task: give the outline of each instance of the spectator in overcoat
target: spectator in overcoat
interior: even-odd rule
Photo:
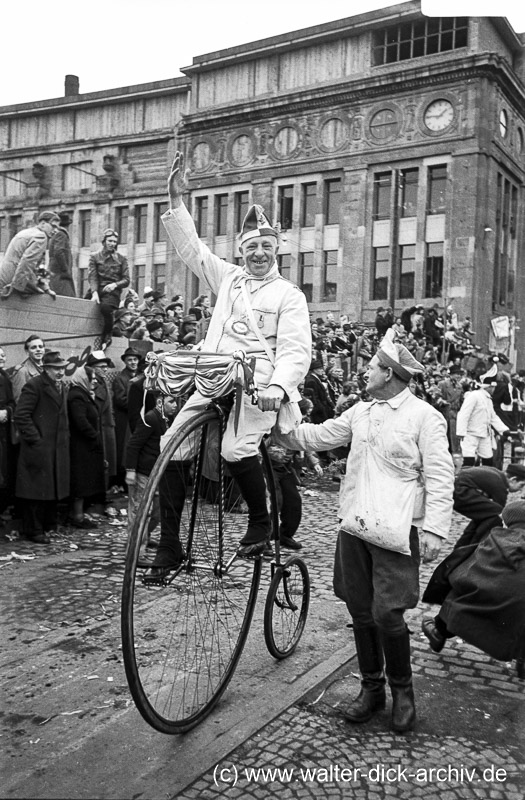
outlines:
[[[58,501],[68,497],[70,489],[69,430],[67,407],[67,391],[63,381],[67,364],[58,351],[48,351],[43,358],[43,373],[27,382],[23,388],[15,412],[15,421],[21,440],[16,483],[16,496],[20,500],[23,513],[23,534],[35,543],[47,545],[50,541],[50,533],[56,526]]]
[[[76,295],[72,272],[73,260],[70,239],[68,229],[71,223],[71,218],[67,212],[59,212],[59,217],[60,223],[54,234],[49,241],[49,262],[48,267],[51,274],[50,287],[57,295],[75,297]]]
[[[6,359],[5,351],[0,346],[0,513],[4,512],[14,501],[15,454],[14,443],[12,439],[12,429],[15,406],[13,391],[10,379],[5,369]]]
[[[84,507],[86,499],[105,493],[105,467],[100,412],[95,399],[94,387],[96,383],[94,369],[89,367],[81,367],[73,374],[68,395],[68,407],[70,430],[71,453],[70,457],[71,501],[69,522],[73,527],[83,529],[96,528],[97,524],[84,515]]]
[[[117,467],[115,423],[110,386],[108,376],[111,363],[110,359],[106,357],[103,351],[94,351],[87,357],[86,366],[94,368],[97,382],[95,386],[95,400],[100,412],[104,453],[104,458],[106,463],[105,482],[107,489],[116,475]],[[105,492],[93,500],[93,508],[90,508],[90,513],[102,514],[105,507]]]
[[[130,434],[128,422],[128,393],[130,381],[137,375],[140,358],[140,353],[129,346],[121,356],[125,366],[115,377],[112,388],[115,423],[115,428],[117,455],[117,464],[116,485],[125,486],[125,474],[124,457],[126,445]]]

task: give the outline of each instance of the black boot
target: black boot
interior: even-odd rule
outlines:
[[[266,485],[263,470],[257,456],[250,456],[238,462],[227,462],[228,469],[235,480],[248,507],[248,525],[247,530],[240,543],[238,551],[239,555],[260,555],[269,544],[270,520],[266,497]]]
[[[359,694],[346,711],[345,718],[352,723],[360,723],[368,721],[375,712],[385,707],[385,679],[383,671],[384,662],[382,648],[378,630],[375,626],[359,628],[354,628],[354,636],[361,675],[361,690]]]
[[[393,700],[392,715],[392,728],[396,731],[401,733],[411,730],[415,724],[416,714],[412,681],[412,674],[410,658],[410,644],[409,633],[406,629],[401,635],[389,635],[382,632],[382,640],[388,680],[391,690]]]
[[[159,494],[161,534],[156,554],[152,563],[152,567],[167,570],[175,568],[181,564],[185,554],[179,537],[180,521],[185,501],[191,463],[172,461],[168,465],[159,483]]]

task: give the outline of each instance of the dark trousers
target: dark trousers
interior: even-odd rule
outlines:
[[[114,322],[114,315],[115,307],[102,299],[99,305],[99,310],[103,317],[103,328],[101,334],[102,341],[103,340],[110,337]]]
[[[36,535],[51,531],[56,526],[57,518],[57,500],[48,500],[48,501],[24,499],[20,501],[20,506],[22,510],[22,525],[24,537],[32,538]]]
[[[302,500],[297,487],[297,480],[294,471],[285,465],[279,465],[273,464],[280,521],[280,535],[292,538],[296,532],[300,524],[302,516]]]
[[[345,602],[354,624],[354,628],[376,626],[387,635],[394,636],[403,634],[406,629],[404,614],[406,609],[413,608],[417,605],[419,594],[419,541],[417,529],[412,527],[410,533],[411,556],[380,548],[343,531],[339,532],[336,549],[334,571],[334,593]]]

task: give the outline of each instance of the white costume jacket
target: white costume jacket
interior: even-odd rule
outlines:
[[[491,396],[483,388],[466,393],[462,404],[457,415],[456,434],[464,438],[467,434],[481,438],[492,438],[492,427],[500,434],[510,430],[495,412]]]
[[[229,264],[212,253],[198,237],[193,221],[185,206],[181,204],[178,208],[167,211],[162,218],[169,237],[182,261],[217,297],[212,317],[203,345],[203,350],[209,352],[232,353],[239,349],[256,358],[256,380],[260,389],[272,384],[282,387],[291,400],[299,400],[298,385],[305,377],[311,362],[311,335],[308,308],[303,292],[280,275],[276,264],[264,278],[253,278],[240,266]],[[275,355],[275,363],[272,365],[253,329],[245,307],[242,290],[243,282],[247,287],[256,321],[262,335]]]
[[[387,401],[359,402],[340,416],[318,425],[308,423],[300,425],[294,433],[279,438],[292,448],[323,451],[352,442],[344,478],[341,484],[339,517],[343,519],[349,515],[356,500],[356,477],[362,465],[364,452],[369,442],[387,459],[402,468],[419,471],[420,475],[412,524],[447,539],[451,521],[453,505],[454,467],[449,451],[444,417],[426,402],[414,396],[408,388]],[[382,489],[380,475],[370,488],[381,498]],[[391,514],[395,515],[396,509],[392,507]]]

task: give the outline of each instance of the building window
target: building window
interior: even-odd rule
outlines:
[[[24,189],[24,184],[22,181],[22,170],[11,170],[0,173],[0,196],[5,197],[19,195],[23,193]]]
[[[333,179],[325,181],[325,193],[324,197],[325,201],[325,224],[336,224],[340,221],[339,217],[341,197],[341,179]]]
[[[167,233],[161,218],[164,213],[168,210],[168,202],[162,202],[160,203],[155,203],[154,210],[154,242],[163,242],[167,241]]]
[[[235,233],[241,233],[244,219],[248,210],[249,202],[249,191],[235,192]]]
[[[436,166],[430,167],[428,173],[428,214],[444,214],[446,210],[447,166]]]
[[[136,205],[134,210],[135,218],[135,243],[145,243],[147,235],[147,219],[148,209],[147,205]]]
[[[291,278],[291,254],[280,254],[276,257],[281,275],[288,280],[292,279]]]
[[[115,208],[115,230],[117,231],[119,238],[119,244],[126,245],[127,244],[128,230],[129,208],[126,206]]]
[[[87,267],[79,267],[78,271],[77,288],[79,298],[84,298],[89,288],[87,280],[88,271]]]
[[[281,230],[286,230],[292,228],[293,210],[293,186],[280,186],[278,192],[279,223],[280,223]]]
[[[235,256],[233,259],[233,263],[236,265],[240,266],[244,266],[245,262],[243,257],[241,256]]]
[[[215,195],[215,236],[226,235],[227,229],[228,195]]]
[[[425,268],[424,297],[433,298],[441,297],[443,288],[443,242],[427,243]]]
[[[208,196],[202,196],[195,198],[195,222],[197,233],[200,238],[207,238],[208,212]]]
[[[498,307],[504,307],[510,310],[514,308],[514,302],[517,250],[517,243],[518,187],[505,176],[499,172],[497,179],[496,221],[494,236],[494,268],[493,291],[493,306],[496,311]]]
[[[400,268],[398,298],[402,299],[415,298],[415,244],[409,245],[400,245]]]
[[[8,230],[9,240],[11,240],[22,228],[22,214],[17,214],[15,215],[10,215],[9,218]]]
[[[322,296],[322,300],[326,302],[335,302],[337,298],[337,258],[338,254],[337,249],[323,252],[323,275]]]
[[[91,246],[91,220],[92,214],[91,210],[81,210],[79,213],[79,230],[80,248]]]
[[[8,230],[7,219],[4,217],[0,217],[0,252],[4,252],[7,248],[9,236],[8,238]]]
[[[317,185],[316,183],[302,184],[302,199],[301,222],[301,227],[313,227],[315,224]]]
[[[374,67],[418,57],[449,51],[468,46],[468,17],[453,18],[447,17],[440,18],[432,17],[426,19],[394,25],[375,32],[373,38],[373,57]]]
[[[401,217],[413,217],[417,215],[417,205],[418,183],[419,170],[417,169],[406,169],[401,171]]]
[[[136,293],[141,297],[142,297],[145,286],[145,264],[135,264],[133,268],[133,287]]]
[[[93,165],[91,161],[87,161],[74,164],[63,165],[62,172],[62,189],[66,192],[88,192],[94,189],[95,177],[92,170]]]
[[[391,211],[391,198],[392,172],[386,173],[376,173],[374,176],[374,189],[373,220],[389,219]]]
[[[373,264],[372,287],[372,300],[386,300],[388,296],[388,288],[390,269],[390,249],[387,245],[383,247],[378,247],[373,249]]]
[[[300,253],[300,287],[305,295],[307,302],[312,302],[313,296],[313,275],[314,253],[312,252]]]
[[[152,288],[159,290],[164,290],[166,281],[166,264],[153,264],[152,281]]]

